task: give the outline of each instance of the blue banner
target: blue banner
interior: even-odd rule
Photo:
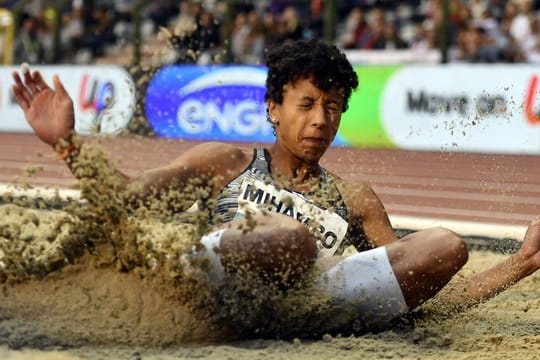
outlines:
[[[253,66],[212,66],[208,67],[192,66],[169,66],[161,69],[151,80],[146,93],[146,116],[154,132],[160,137],[179,138],[197,140],[240,141],[273,142],[274,138],[271,126],[266,120],[266,105],[264,100],[266,75],[266,68]]]
[[[147,89],[145,111],[146,117],[153,131],[160,137],[208,141],[271,142],[275,140],[271,124],[266,120],[266,105],[265,101],[267,68],[263,66],[249,66],[239,65],[217,66],[174,65],[161,68],[151,80]],[[345,145],[344,139],[338,134],[332,145]]]

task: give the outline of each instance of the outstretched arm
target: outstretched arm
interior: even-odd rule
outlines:
[[[12,88],[14,97],[22,110],[27,121],[39,139],[53,148],[66,163],[74,175],[79,179],[93,177],[99,178],[98,169],[87,169],[83,172],[78,170],[77,161],[81,144],[75,136],[74,124],[75,125],[73,101],[56,74],[53,78],[53,89],[46,83],[39,71],[30,72],[28,65],[22,64],[22,79],[18,72],[13,72],[14,84]],[[103,164],[107,170],[107,177],[116,178],[115,182],[127,182],[129,178],[109,164]],[[93,161],[87,162],[93,165]]]
[[[210,180],[215,181],[215,174],[222,174],[226,176],[228,170],[234,169],[237,164],[244,166],[245,157],[243,151],[231,145],[215,143],[207,143],[192,148],[180,156],[172,163],[166,166],[150,170],[136,177],[130,177],[107,163],[107,177],[113,177],[123,184],[120,188],[126,188],[129,202],[136,206],[147,203],[156,197],[174,202],[187,193],[188,197],[206,196],[209,194],[195,194],[196,190],[193,186],[201,189],[210,185]],[[13,94],[17,102],[23,111],[26,119],[38,137],[60,154],[76,177],[88,177],[88,171],[77,171],[77,158],[79,154],[79,144],[75,137],[74,126],[75,122],[73,102],[57,75],[53,77],[54,88],[50,87],[43,79],[39,71],[30,72],[27,66],[23,66],[23,78],[17,72],[13,72]],[[177,211],[189,205],[182,205],[175,203],[174,207]],[[170,195],[171,189],[176,192],[173,200]],[[210,192],[215,189],[211,187]]]
[[[540,216],[537,216],[530,224],[524,237],[520,250],[509,257],[504,261],[487,270],[460,281],[443,291],[442,296],[445,296],[444,301],[448,300],[450,304],[460,307],[468,307],[491,298],[513,285],[522,279],[532,274],[540,268]]]

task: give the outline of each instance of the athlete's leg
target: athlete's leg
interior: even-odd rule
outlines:
[[[316,244],[307,228],[295,220],[287,216],[273,213],[255,215],[249,219],[236,220],[223,225],[220,230],[215,231],[203,237],[201,241],[205,248],[206,255],[211,262],[210,274],[218,278],[226,273],[231,274],[240,271],[247,271],[282,285],[288,284],[314,264],[317,257],[317,248]]]
[[[468,252],[464,241],[456,234],[444,228],[434,228],[410,234],[393,243],[386,246],[388,257],[391,265],[409,309],[412,309],[431,298],[446,285],[455,274],[461,269],[468,259]]]
[[[346,327],[357,322],[360,330],[372,331],[388,327],[392,320],[404,314],[435,295],[467,261],[468,256],[466,248],[461,238],[446,229],[436,228],[411,234],[386,246],[362,252],[339,260],[322,274],[317,283],[317,287],[334,299],[335,306],[328,318],[328,327],[330,331]],[[334,257],[329,264],[336,262]]]

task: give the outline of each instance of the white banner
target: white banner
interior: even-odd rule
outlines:
[[[133,81],[128,72],[119,66],[32,66],[31,71],[40,70],[45,81],[53,88],[52,80],[53,74],[58,74],[67,91],[73,99],[77,132],[83,134],[113,134],[117,133],[126,127],[133,114],[136,100]],[[0,131],[13,132],[31,132],[32,130],[25,120],[23,113],[13,97],[11,88],[13,84],[12,71],[20,71],[20,67],[6,66],[0,68]]]
[[[389,49],[381,50],[364,50],[354,49],[352,50],[346,50],[345,54],[349,61],[354,65],[392,65],[415,64],[439,64],[441,59],[441,54],[439,50],[433,49],[400,49],[393,50]]]
[[[449,66],[436,66],[404,67],[396,72],[388,81],[381,96],[380,112],[382,123],[386,132],[394,144],[403,149],[426,150],[447,150],[504,153],[523,153],[538,154],[540,150],[540,120],[539,116],[540,94],[538,90],[540,71],[537,67],[530,66],[494,65],[451,65]]]

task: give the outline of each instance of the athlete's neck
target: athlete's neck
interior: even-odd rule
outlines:
[[[295,156],[290,152],[275,144],[268,149],[270,160],[271,171],[274,176],[280,176],[284,177],[294,184],[302,184],[318,182],[320,172],[320,168],[318,162],[311,162],[309,163]]]

